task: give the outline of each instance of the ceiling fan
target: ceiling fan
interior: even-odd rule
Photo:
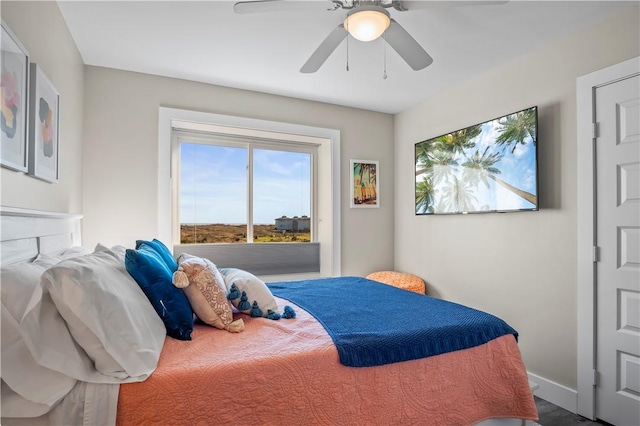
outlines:
[[[242,1],[234,4],[234,11],[239,14],[289,10],[316,9],[322,8],[328,11],[349,10],[343,23],[339,24],[323,41],[299,70],[303,73],[312,73],[318,70],[348,34],[361,41],[372,41],[382,36],[385,40],[413,70],[420,70],[425,68],[433,62],[432,58],[404,28],[392,18],[386,8],[392,8],[402,12],[410,10],[406,4],[420,4],[416,1],[384,0],[333,0],[324,2],[291,1],[283,0],[260,0],[256,1]]]
[[[422,0],[338,0],[316,1],[262,0],[251,0],[236,2],[233,9],[237,14],[297,10],[322,10],[327,11],[348,10],[345,20],[334,29],[315,50],[299,71],[303,73],[314,73],[319,69],[338,46],[349,34],[356,39],[362,41],[373,41],[381,36],[413,70],[417,71],[425,68],[432,63],[433,59],[407,31],[391,17],[386,9],[391,8],[401,12],[429,7],[468,6],[506,4],[509,0],[478,0],[466,1],[458,0],[454,1]]]

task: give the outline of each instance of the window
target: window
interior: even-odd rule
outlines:
[[[308,242],[315,241],[313,233],[315,216],[312,212],[313,199],[314,163],[317,153],[316,145],[292,142],[286,143],[247,139],[235,140],[220,137],[177,132],[175,136],[179,155],[179,180],[177,193],[179,208],[180,244],[295,242]]]
[[[172,247],[176,256],[185,252],[210,259],[220,267],[231,266],[248,270],[271,280],[311,278],[340,275],[340,134],[337,130],[160,107],[159,119],[158,156],[158,237]],[[208,202],[213,206],[220,203],[235,203],[238,191],[225,195],[220,188],[209,201],[206,197],[198,197],[200,205],[192,212],[182,203],[190,198],[186,192],[180,197],[179,182],[189,182],[187,175],[183,176],[180,163],[182,154],[181,139],[184,145],[184,154],[200,159],[206,158],[206,151],[189,152],[189,149],[239,149],[245,159],[245,192],[244,203],[237,209],[245,212],[242,219],[224,219],[221,211],[216,213],[221,222],[241,221],[245,232],[239,232],[239,241],[214,243],[190,242],[181,245],[180,222],[193,224],[205,219],[195,218]],[[277,214],[267,213],[272,225],[286,227],[285,235],[293,244],[272,241],[256,241],[262,220],[259,214],[274,205],[280,207]],[[290,166],[300,163],[307,166],[294,168],[300,178],[297,184],[282,187],[282,181],[266,180],[267,168],[277,169],[281,163]],[[201,170],[215,180],[228,180],[235,175],[224,170],[234,165],[229,160],[223,164],[215,163]],[[263,196],[266,184],[278,187],[281,203]],[[310,242],[302,241],[301,229],[308,217]],[[285,204],[299,206],[300,213],[279,213]],[[204,189],[199,185],[191,189],[192,193]],[[289,232],[294,226],[298,227],[297,233]],[[303,194],[289,199],[282,197]],[[246,170],[250,164],[251,174]]]

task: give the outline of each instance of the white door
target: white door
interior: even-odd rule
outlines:
[[[595,153],[596,195],[596,242],[597,246],[596,283],[597,318],[596,323],[596,417],[617,426],[640,426],[640,75],[597,88],[595,95],[596,135]]]

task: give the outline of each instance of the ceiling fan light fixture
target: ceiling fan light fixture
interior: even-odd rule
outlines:
[[[382,8],[373,7],[361,7],[349,14],[344,22],[345,29],[356,39],[362,41],[371,41],[376,39],[382,35],[390,25],[390,17],[388,12]]]

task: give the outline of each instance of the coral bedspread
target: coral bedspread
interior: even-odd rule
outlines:
[[[512,335],[506,335],[476,347],[421,359],[371,367],[355,368],[342,365],[331,339],[321,325],[303,309],[296,307],[297,318],[274,321],[243,316],[245,331],[235,334],[202,325],[195,326],[192,342],[167,338],[156,370],[145,382],[121,384],[118,406],[117,425],[160,424],[309,425],[356,424],[379,425],[401,424],[470,425],[488,418],[512,417],[536,420],[537,413],[518,346]],[[277,298],[280,309],[290,302]]]

